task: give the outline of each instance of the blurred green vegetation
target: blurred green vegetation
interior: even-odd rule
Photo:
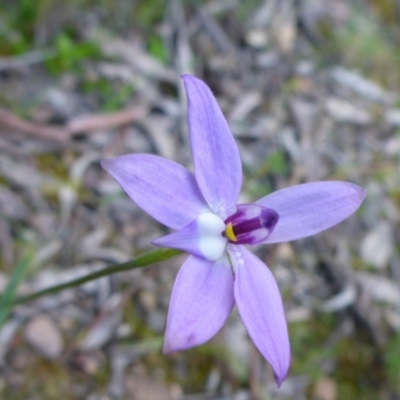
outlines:
[[[73,35],[68,35],[68,32],[62,32],[56,37],[54,45],[56,57],[47,59],[45,64],[47,67],[49,72],[53,74],[58,74],[65,71],[71,71],[78,72],[82,71],[84,66],[83,62],[92,59],[100,59],[102,54],[98,44],[92,41],[78,41],[73,38]]]
[[[95,77],[86,79],[82,84],[82,91],[85,93],[90,93],[98,95],[99,100],[99,109],[102,111],[108,112],[120,110],[127,102],[133,93],[134,91],[134,85],[116,82],[112,82],[104,78]]]
[[[56,77],[64,73],[73,73],[80,80],[83,93],[93,94],[97,95],[99,111],[109,112],[121,109],[127,102],[134,91],[133,85],[112,81],[86,73],[88,63],[106,59],[101,50],[98,43],[84,36],[85,28],[81,25],[87,22],[83,16],[90,17],[92,10],[103,30],[110,29],[110,35],[129,33],[133,28],[142,30],[146,39],[146,48],[149,53],[163,63],[166,63],[169,57],[161,36],[153,29],[155,24],[161,22],[164,14],[167,3],[162,0],[143,1],[105,0],[98,2],[91,0],[69,0],[65,2],[60,0],[39,0],[35,2],[28,0],[0,2],[0,57],[19,56],[38,48],[49,52],[49,56],[44,58],[44,65],[49,73]],[[16,111],[14,105],[7,105],[21,116],[28,116],[32,105],[26,104]],[[1,95],[0,102],[8,103]]]
[[[318,33],[323,39],[323,45],[318,48],[321,57],[329,62],[335,61],[346,66],[360,71],[366,76],[390,89],[400,88],[400,33],[398,27],[398,12],[395,0],[372,1],[372,7],[367,7],[359,2],[353,3],[354,10],[349,14],[350,18],[343,23],[337,26],[325,20],[320,21],[318,25]]]
[[[334,371],[328,374],[332,376],[337,385],[338,392],[337,399],[353,399],[374,400],[382,398],[381,392],[388,383],[392,385],[399,391],[398,378],[398,373],[400,366],[398,356],[400,349],[400,341],[398,337],[389,345],[386,354],[386,366],[383,361],[383,356],[369,338],[360,330],[356,330],[357,334],[335,340],[335,332],[338,328],[339,315],[321,313],[316,315],[309,321],[293,323],[289,325],[292,349],[296,356],[292,364],[292,372],[307,375],[313,383],[327,376],[329,370]]]
[[[99,5],[91,0],[69,0],[65,2],[60,0],[39,0],[34,2],[30,0],[20,0],[16,1],[5,1],[0,4],[0,56],[17,56],[38,48],[50,49],[55,55],[47,59],[45,64],[51,74],[59,74],[67,71],[77,73],[82,72],[87,61],[100,59],[102,56],[101,51],[97,43],[84,37],[82,24],[86,23],[80,12],[89,17],[91,10],[100,10],[95,15],[99,19],[98,23],[111,28],[114,33],[125,33],[134,28],[142,29],[146,33],[147,49],[153,56],[165,63],[168,57],[163,41],[160,36],[153,30],[154,24],[162,21],[167,3],[163,0],[142,1],[110,0],[102,0]],[[81,14],[81,18],[75,17]]]
[[[389,381],[391,385],[396,389],[396,393],[400,395],[400,382],[399,378],[400,364],[400,333],[397,333],[390,339],[386,346],[384,354],[384,359]]]

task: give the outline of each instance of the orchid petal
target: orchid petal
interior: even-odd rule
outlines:
[[[265,207],[274,209],[279,215],[279,221],[270,235],[263,243],[275,243],[289,241],[306,237],[318,233],[331,227],[341,222],[355,212],[359,207],[366,196],[366,192],[363,188],[351,183],[335,181],[325,181],[302,184],[279,190],[255,202]]]
[[[233,259],[236,269],[234,288],[234,294],[239,313],[246,328],[255,345],[272,366],[277,383],[279,386],[287,374],[290,364],[290,346],[283,304],[277,284],[271,272],[265,264],[243,246],[229,246],[229,253]]]
[[[203,195],[212,210],[224,219],[235,212],[235,206],[240,192],[242,181],[242,171],[239,151],[228,125],[216,100],[211,91],[205,83],[194,77],[187,75],[183,75],[188,101],[188,121],[195,171],[196,180]]]
[[[199,214],[209,210],[198,187],[193,174],[177,163],[152,155],[139,154],[137,155],[126,155],[102,161],[101,166],[115,178],[129,196],[133,200],[144,210],[160,222],[174,229],[180,229],[192,222]]]
[[[200,214],[198,218],[186,227],[178,231],[152,241],[153,245],[164,247],[172,247],[206,259],[214,261],[220,258],[225,251],[227,239],[221,235],[225,228],[225,224],[217,215],[210,213]]]
[[[211,262],[191,255],[182,266],[175,281],[170,303],[164,345],[164,353],[187,349],[204,343],[216,334],[226,321],[234,306],[233,287],[233,272],[226,257],[216,262]]]

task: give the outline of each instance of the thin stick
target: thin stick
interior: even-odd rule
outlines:
[[[21,118],[6,109],[0,108],[0,126],[2,125],[25,134],[29,134],[36,137],[58,143],[67,143],[70,139],[78,134],[85,133],[94,133],[103,130],[107,130],[122,126],[126,126],[142,118],[146,115],[146,109],[142,106],[136,106],[108,114],[96,114],[80,116],[72,119],[63,126],[59,126],[52,124],[44,124],[38,123]]]

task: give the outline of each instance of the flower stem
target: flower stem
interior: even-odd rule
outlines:
[[[25,296],[20,297],[15,300],[14,305],[23,304],[29,302],[45,295],[53,294],[68,288],[75,287],[96,279],[120,272],[133,269],[140,268],[167,260],[183,253],[182,251],[168,248],[164,248],[144,254],[124,263],[114,265],[109,267],[89,274],[62,284],[52,286]]]

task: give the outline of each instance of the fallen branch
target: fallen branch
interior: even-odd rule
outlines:
[[[145,116],[146,112],[145,108],[136,106],[109,114],[96,114],[76,117],[67,122],[66,126],[59,126],[47,124],[42,124],[29,121],[19,117],[7,110],[0,108],[0,125],[16,130],[22,133],[31,135],[43,139],[59,143],[67,143],[74,135],[85,133],[93,133],[102,130],[107,130],[112,129],[129,124]]]
[[[64,143],[68,141],[69,137],[69,133],[65,128],[31,122],[23,119],[8,111],[4,109],[0,108],[0,125],[2,125],[20,132],[32,135],[37,137],[43,139],[54,141],[60,143]]]
[[[67,124],[67,131],[70,136],[73,136],[80,133],[84,133],[95,132],[101,130],[106,130],[115,128],[115,127],[127,125],[145,116],[146,110],[142,107],[136,107],[138,106],[108,114],[99,114],[80,116],[73,119]]]

